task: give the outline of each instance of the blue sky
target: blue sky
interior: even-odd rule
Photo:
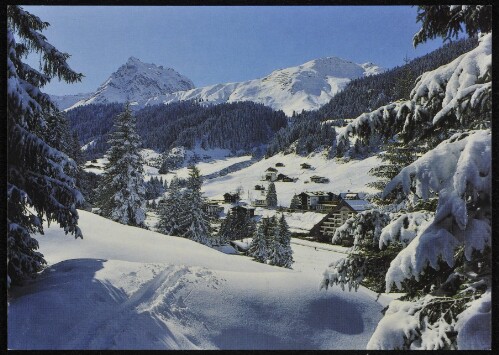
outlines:
[[[314,6],[213,7],[201,6],[194,7],[80,6],[24,6],[25,9],[52,25],[43,32],[51,43],[60,50],[71,54],[70,64],[73,69],[86,75],[81,83],[70,85],[53,80],[43,91],[53,94],[67,94],[92,92],[114,71],[132,55],[145,62],[171,67],[190,78],[197,87],[218,83],[242,81],[262,77],[276,69],[295,66],[316,58],[335,56],[359,63],[370,61],[387,68],[402,64],[405,56],[412,58],[425,54],[441,46],[443,41],[440,39],[412,48],[412,36],[420,28],[416,21],[416,8],[408,6]],[[32,63],[38,63],[35,55]]]

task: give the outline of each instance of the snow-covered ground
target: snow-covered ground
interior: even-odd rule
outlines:
[[[292,243],[295,262],[293,270],[257,263],[244,256],[225,254],[185,239],[163,235],[142,229],[121,225],[85,211],[80,211],[80,223],[85,239],[74,239],[55,226],[48,227],[44,236],[37,236],[41,250],[48,262],[48,267],[37,279],[11,291],[8,309],[8,346],[12,349],[364,349],[382,315],[383,304],[375,301],[376,294],[361,287],[358,292],[344,292],[334,288],[327,291],[318,288],[327,264],[344,255],[330,250],[320,249],[316,250],[310,246]]]

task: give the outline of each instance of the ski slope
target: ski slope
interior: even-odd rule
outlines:
[[[8,348],[13,349],[364,349],[381,316],[383,305],[375,301],[376,295],[362,287],[358,292],[343,292],[338,289],[318,290],[322,274],[328,263],[344,255],[327,249],[316,250],[310,246],[293,244],[295,262],[293,270],[257,263],[244,256],[225,254],[185,239],[163,235],[142,229],[121,225],[85,211],[80,211],[80,223],[85,239],[74,239],[55,226],[46,229],[45,235],[37,237],[40,247],[48,262],[48,266],[37,279],[11,291],[8,307]]]

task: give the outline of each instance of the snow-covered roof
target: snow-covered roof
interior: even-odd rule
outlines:
[[[352,199],[352,200],[359,199],[364,199],[366,195],[366,194],[361,192],[357,193],[349,192],[344,192],[339,194],[339,196],[343,199],[347,199],[345,200]]]
[[[307,192],[309,191],[303,193],[308,196],[328,196],[328,195],[333,193],[329,192],[319,191],[311,192]]]
[[[344,202],[350,206],[350,207],[356,211],[363,211],[370,208],[370,204],[369,201],[361,199],[356,199],[354,200],[344,200]]]
[[[224,201],[224,196],[222,195],[214,195],[216,196],[212,196],[208,198],[208,201]]]

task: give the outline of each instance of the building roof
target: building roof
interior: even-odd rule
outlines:
[[[343,199],[347,200],[348,199],[354,199],[352,200],[359,199],[364,199],[366,195],[365,193],[359,192],[361,193],[349,192],[344,192],[339,194],[339,196]]]
[[[369,201],[361,199],[352,199],[350,200],[344,200],[345,203],[349,205],[352,209],[358,212],[363,211],[370,208],[370,204]]]
[[[222,195],[217,195],[215,196],[209,197],[208,200],[210,202],[224,201],[224,196]]]
[[[309,192],[307,191],[308,192],[304,192],[302,193],[308,196],[327,196],[331,193],[320,191]]]

